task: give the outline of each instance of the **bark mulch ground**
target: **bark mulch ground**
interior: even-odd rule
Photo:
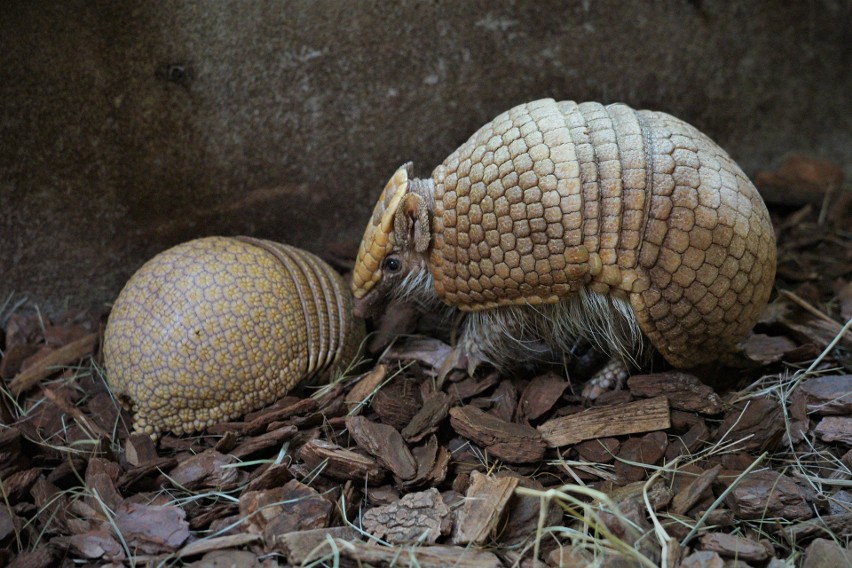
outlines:
[[[631,377],[624,388],[589,401],[578,394],[593,369],[582,356],[568,366],[502,376],[484,366],[472,376],[455,370],[441,383],[435,375],[450,352],[447,333],[425,318],[406,326],[420,332],[402,337],[383,328],[370,345],[380,353],[355,374],[321,387],[303,387],[264,409],[196,436],[164,436],[157,442],[128,432],[129,417],[112,399],[101,365],[99,346],[107,313],[71,310],[50,320],[12,297],[0,309],[0,379],[0,566],[104,566],[526,566],[839,567],[852,562],[852,323],[852,196],[838,167],[803,156],[791,156],[780,170],[755,176],[773,214],[779,245],[777,293],[745,345],[739,365],[683,372],[664,368]]]

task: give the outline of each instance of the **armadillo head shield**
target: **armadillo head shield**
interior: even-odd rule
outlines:
[[[408,163],[397,169],[385,187],[374,209],[363,236],[353,270],[352,283],[352,292],[357,301],[361,299],[381,280],[384,260],[394,247],[394,218],[398,208],[408,190],[409,182],[409,173],[413,164]]]

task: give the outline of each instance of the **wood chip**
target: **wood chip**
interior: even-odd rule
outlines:
[[[453,537],[453,544],[468,544],[483,545],[492,534],[501,518],[505,507],[519,483],[519,479],[512,477],[494,478],[484,475],[477,471],[473,471],[471,475],[471,482],[465,495],[465,500],[457,520]]]
[[[704,533],[699,539],[701,549],[712,551],[717,553],[723,557],[740,559],[747,562],[761,562],[765,560],[770,556],[769,552],[761,543],[742,537],[729,534],[719,533]]]
[[[627,384],[632,395],[636,397],[649,398],[664,396],[668,398],[671,408],[686,411],[691,411],[709,415],[718,414],[722,409],[722,401],[712,388],[702,383],[698,377],[684,372],[670,371],[670,372],[645,375],[633,375],[628,379]]]
[[[172,505],[159,506],[125,502],[117,510],[114,521],[123,538],[132,550],[139,550],[149,554],[175,552],[189,537],[189,526],[185,519],[186,515],[183,509]]]
[[[787,354],[797,349],[798,345],[790,339],[784,336],[770,336],[763,334],[751,334],[743,344],[743,352],[747,358],[756,363],[763,365],[767,365],[778,362],[786,358]]]
[[[245,525],[258,532],[262,532],[267,543],[274,543],[279,535],[296,531],[323,528],[328,526],[334,505],[314,489],[294,479],[283,486],[264,491],[245,492],[240,496],[239,511]]]
[[[449,566],[456,568],[502,568],[503,564],[496,555],[490,552],[452,546],[442,546],[438,545],[406,548],[401,558],[399,548],[378,546],[355,541],[347,541],[336,539],[335,542],[340,550],[342,556],[361,563],[378,565],[403,566],[417,566],[421,568],[445,568]]]
[[[616,436],[662,430],[670,427],[670,418],[668,400],[664,397],[657,397],[613,406],[596,408],[568,416],[552,419],[539,426],[538,430],[549,447],[559,447],[597,438]]]
[[[848,416],[829,416],[822,419],[813,430],[816,436],[825,442],[829,443],[838,442],[848,447],[852,447],[852,417]]]
[[[685,515],[702,497],[711,486],[718,476],[722,468],[721,465],[717,465],[712,468],[704,472],[696,478],[679,492],[675,496],[672,503],[671,512],[681,515]]]
[[[618,455],[615,465],[615,472],[620,483],[629,483],[645,479],[647,474],[644,467],[637,464],[655,465],[664,457],[668,442],[666,434],[662,432],[653,432],[639,438],[631,438],[622,443]]]
[[[426,491],[408,494],[396,502],[388,505],[371,508],[364,512],[362,520],[364,530],[391,543],[405,543],[424,542],[432,545],[443,535],[448,534],[453,523],[449,507],[444,503],[437,489],[432,488]]]
[[[804,560],[801,565],[801,568],[842,568],[852,565],[852,549],[843,546],[832,540],[821,538],[813,541],[804,552]]]
[[[852,538],[852,512],[839,514],[829,515],[824,515],[814,519],[800,522],[784,528],[782,532],[789,542],[800,542],[809,540],[816,537],[828,534],[833,534],[842,539],[848,539]]]
[[[384,424],[378,424],[360,416],[353,416],[346,419],[347,429],[355,442],[368,453],[374,456],[388,469],[402,480],[411,480],[417,475],[417,465],[410,451],[403,440],[401,435],[394,427]]]
[[[440,423],[445,419],[448,414],[450,403],[450,397],[442,392],[436,392],[425,397],[421,409],[414,415],[406,426],[402,429],[401,433],[404,439],[410,443],[415,443],[436,431]]]
[[[331,544],[328,540],[329,537],[348,541],[355,541],[360,539],[360,533],[349,527],[333,527],[287,533],[277,536],[274,547],[284,555],[288,563],[293,566],[300,566],[307,565],[332,552]]]
[[[321,468],[321,473],[334,479],[345,480],[353,479],[374,484],[381,483],[385,476],[385,471],[376,460],[368,456],[346,449],[324,440],[316,439],[308,442],[299,450],[299,456],[309,468],[316,469]]]
[[[807,400],[807,412],[819,415],[847,415],[852,414],[852,375],[832,375],[812,378],[805,381],[799,387],[799,391],[805,395]]]
[[[210,449],[184,460],[169,472],[169,477],[177,487],[193,490],[208,488],[219,490],[233,488],[238,484],[240,470],[235,467],[223,467],[237,462],[235,457],[219,453],[212,449]]]
[[[536,420],[552,409],[555,404],[562,396],[565,390],[570,386],[570,382],[563,377],[553,372],[550,372],[533,378],[521,394],[517,409],[517,422],[524,423]]]
[[[766,470],[751,473],[737,484],[727,495],[726,502],[739,518],[748,519],[781,518],[789,520],[804,520],[813,517],[814,513],[808,503],[807,493],[788,477],[773,471]]]
[[[544,457],[545,446],[538,431],[529,426],[507,422],[503,421],[472,406],[452,408],[449,413],[451,425],[455,431],[486,449],[491,455],[511,463],[530,463],[539,461]]]
[[[363,406],[368,403],[370,398],[379,387],[386,380],[387,372],[387,366],[384,364],[378,364],[372,369],[361,376],[346,395],[344,401],[347,407],[352,414],[359,414]]]
[[[91,333],[54,351],[45,357],[41,358],[37,363],[18,374],[9,384],[9,388],[16,397],[56,371],[58,367],[70,365],[93,352],[99,338],[99,333]]]
[[[177,558],[185,558],[202,554],[212,551],[237,547],[256,542],[262,538],[260,534],[244,533],[230,535],[196,540],[177,551]]]
[[[159,457],[157,453],[155,444],[149,435],[137,433],[133,433],[125,440],[125,451],[124,456],[128,463],[134,467],[146,464],[155,460]]]
[[[293,425],[287,425],[278,427],[261,435],[249,437],[240,443],[233,449],[228,454],[240,460],[244,460],[247,457],[260,451],[273,447],[278,447],[284,442],[292,438],[298,433],[298,428]]]
[[[417,381],[406,378],[398,378],[385,386],[374,395],[371,404],[371,408],[379,417],[382,423],[389,425],[398,430],[402,430],[420,410],[423,404],[421,392]]]
[[[780,441],[785,429],[782,408],[777,401],[769,397],[756,397],[749,399],[746,403],[738,405],[726,414],[717,430],[716,440],[739,441],[737,448],[742,451],[749,451],[762,452],[776,447]]]
[[[489,413],[506,422],[510,422],[515,414],[518,400],[518,392],[511,380],[502,380],[493,393],[491,397],[493,405]]]

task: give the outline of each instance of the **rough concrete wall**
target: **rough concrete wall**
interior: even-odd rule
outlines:
[[[723,1],[622,2],[618,0],[571,2],[408,1],[403,3],[294,0],[286,2],[96,2],[79,0],[59,3],[6,1],[0,24],[0,303],[13,290],[41,303],[44,309],[111,300],[139,264],[165,247],[199,235],[241,233],[281,240],[319,252],[334,243],[357,243],[376,196],[397,165],[411,159],[420,175],[427,173],[484,122],[517,103],[541,97],[627,103],[635,107],[665,110],[698,126],[725,147],[749,172],[775,164],[787,150],[808,151],[848,164],[852,163],[850,4],[846,1],[736,3]]]

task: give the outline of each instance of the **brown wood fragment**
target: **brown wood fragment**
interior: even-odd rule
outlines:
[[[742,451],[762,452],[776,447],[785,429],[782,409],[779,402],[769,397],[762,396],[749,399],[746,403],[738,405],[726,414],[717,430],[716,440],[739,441],[737,448]]]
[[[628,379],[627,384],[632,395],[636,397],[649,398],[664,396],[668,398],[671,408],[684,411],[691,411],[710,415],[719,413],[722,409],[722,401],[712,388],[702,383],[698,377],[688,373],[676,371],[644,375],[633,375]]]
[[[161,473],[173,468],[177,465],[177,459],[173,457],[163,457],[148,462],[142,465],[128,469],[119,479],[117,485],[119,489],[126,490],[136,484],[144,478],[155,473]]]
[[[510,422],[515,414],[518,400],[518,392],[512,381],[508,380],[502,380],[492,394],[493,405],[489,413],[506,422]]]
[[[807,400],[807,412],[819,415],[852,415],[852,375],[832,375],[830,376],[822,376],[809,379],[798,386],[799,392],[803,393]]]
[[[684,558],[678,566],[678,568],[734,568],[726,566],[725,562],[719,554],[713,551],[696,551]]]
[[[721,465],[717,465],[712,468],[704,472],[696,478],[679,492],[674,498],[672,503],[671,512],[677,514],[684,515],[698,503],[704,493],[711,487],[721,470]]]
[[[769,552],[761,543],[742,537],[734,535],[721,533],[704,533],[699,539],[700,547],[705,550],[713,551],[726,558],[736,558],[748,562],[761,562],[769,558]]]
[[[60,389],[48,388],[43,388],[44,397],[52,402],[65,414],[71,417],[80,427],[85,433],[87,437],[108,440],[111,436],[102,428],[88,416],[83,413],[80,409],[64,397]]]
[[[653,432],[639,438],[631,438],[622,443],[618,455],[615,465],[615,473],[621,483],[628,483],[642,480],[646,478],[645,468],[637,464],[655,465],[664,457],[668,442],[666,434],[662,432]]]
[[[355,479],[373,484],[380,483],[385,476],[385,472],[376,460],[371,457],[346,449],[321,439],[308,441],[300,450],[299,456],[309,468],[314,469],[322,467],[321,474],[341,480]]]
[[[818,518],[803,521],[784,528],[781,532],[789,542],[793,543],[806,541],[819,536],[823,536],[827,534],[833,534],[842,539],[847,539],[852,538],[852,512],[829,515],[824,515]]]
[[[548,554],[547,561],[547,566],[557,566],[561,568],[586,568],[595,564],[595,558],[592,552],[578,546],[560,546],[553,550]]]
[[[286,464],[276,464],[272,463],[267,467],[262,467],[252,472],[249,484],[246,486],[245,491],[259,491],[269,489],[282,485],[294,478]]]
[[[753,362],[763,365],[767,365],[778,362],[785,358],[788,353],[797,349],[798,345],[790,339],[784,336],[771,336],[763,334],[753,334],[747,338],[743,345],[743,351],[745,356]]]
[[[223,567],[234,568],[238,567],[243,568],[261,568],[264,566],[255,553],[245,550],[230,549],[215,550],[205,553],[203,557],[197,561],[185,564],[185,568],[198,568]]]
[[[581,459],[597,464],[611,463],[614,459],[619,450],[621,443],[615,438],[597,438],[599,439],[588,440],[576,445],[575,449]]]
[[[446,417],[448,413],[450,404],[450,397],[442,392],[435,392],[425,397],[421,409],[413,416],[408,424],[402,429],[401,433],[404,439],[410,443],[415,443],[420,441],[427,436],[435,432],[440,424]]]
[[[298,427],[291,425],[286,425],[277,428],[260,435],[250,437],[240,443],[233,449],[228,454],[238,459],[242,460],[255,453],[268,448],[280,446],[283,442],[290,439],[298,433]]]
[[[137,433],[133,433],[125,440],[125,451],[124,456],[128,464],[135,467],[146,464],[158,458],[155,445],[153,441],[149,435]]]
[[[438,545],[406,548],[404,558],[400,558],[400,550],[396,547],[389,547],[377,546],[356,541],[346,541],[339,539],[334,539],[343,557],[365,564],[400,566],[417,566],[423,568],[445,568],[449,566],[456,568],[502,568],[503,564],[496,555],[490,552],[455,546],[444,546]]]
[[[409,493],[396,502],[388,505],[371,508],[364,512],[362,522],[365,530],[377,537],[392,543],[401,543],[424,542],[432,545],[443,535],[448,534],[452,524],[449,507],[444,503],[437,489],[433,488],[419,493]]]
[[[566,389],[570,386],[570,382],[563,377],[551,371],[533,378],[521,394],[517,409],[517,421],[523,423],[536,420],[552,409]]]
[[[804,552],[804,560],[800,568],[845,568],[852,565],[852,548],[842,546],[833,540],[822,538],[814,540]]]
[[[423,402],[418,382],[408,378],[397,378],[386,385],[373,396],[371,407],[379,417],[382,423],[389,425],[398,430],[402,430],[421,409]]]
[[[468,544],[483,545],[492,534],[501,518],[505,507],[519,483],[519,479],[511,477],[494,478],[484,475],[477,471],[473,471],[471,475],[471,481],[466,493],[464,503],[458,514],[453,540],[453,544]]]
[[[353,416],[346,419],[347,428],[354,441],[364,450],[375,457],[388,469],[401,479],[406,480],[413,479],[417,473],[417,465],[410,451],[403,440],[401,435],[394,427],[384,424],[378,424],[360,416]]]
[[[98,340],[99,333],[91,333],[54,351],[42,358],[35,364],[18,374],[9,384],[9,388],[16,397],[54,372],[60,367],[70,365],[93,352]]]
[[[50,568],[55,566],[55,560],[60,551],[55,547],[48,545],[42,545],[34,550],[20,553],[17,557],[9,563],[7,568]]]
[[[185,558],[202,554],[212,551],[242,546],[256,542],[262,538],[260,534],[244,533],[230,535],[201,539],[190,543],[178,550],[176,554],[178,558]]]
[[[472,406],[464,406],[450,409],[450,422],[455,431],[486,449],[491,455],[511,463],[527,463],[536,462],[544,458],[545,446],[539,433],[533,427],[503,421]]]
[[[468,377],[456,383],[451,384],[447,389],[449,395],[455,400],[460,401],[467,400],[482,393],[496,385],[499,381],[499,376],[497,372],[492,372],[480,378],[474,377]]]
[[[848,447],[852,445],[852,417],[848,416],[829,416],[823,418],[814,429],[816,436],[825,442],[829,443],[838,442]]]
[[[320,405],[319,401],[313,398],[305,398],[282,407],[274,405],[264,410],[246,417],[247,422],[241,424],[237,423],[236,425],[243,433],[248,435],[257,434],[264,431],[274,422],[279,422],[292,417],[301,415],[310,414],[317,411]],[[207,430],[213,432],[213,429],[209,428]],[[249,421],[249,416],[253,417]],[[289,401],[293,399],[286,399]]]
[[[670,427],[670,420],[668,400],[664,397],[657,397],[613,406],[596,408],[579,413],[550,420],[537,427],[548,447],[557,447],[574,444],[591,439],[663,430]]]
[[[77,551],[80,556],[93,560],[102,559],[108,562],[121,562],[125,557],[123,549],[120,543],[109,533],[104,530],[94,530],[84,533],[72,535],[67,541],[73,549]]]
[[[751,473],[739,482],[727,495],[726,502],[738,517],[744,519],[783,518],[789,520],[805,520],[814,516],[813,511],[808,503],[807,493],[790,478],[775,471],[766,470]]]
[[[222,454],[212,449],[210,449],[184,460],[169,472],[169,477],[176,486],[192,490],[206,488],[221,490],[235,487],[239,481],[239,469],[234,467],[222,467],[227,465],[234,464],[237,460],[233,456]]]
[[[244,525],[253,531],[263,533],[266,542],[274,543],[279,535],[296,531],[328,527],[334,505],[314,489],[294,479],[283,486],[264,491],[242,493],[239,504],[240,512]]]
[[[369,399],[373,394],[386,379],[387,373],[387,366],[384,364],[378,364],[372,369],[361,376],[346,395],[344,401],[350,413],[354,415],[360,414],[362,407],[366,405]]]
[[[326,528],[294,532],[278,535],[274,547],[286,557],[288,563],[293,566],[303,566],[319,559],[332,551],[327,537],[349,541],[360,540],[360,533],[349,527],[332,527]]]
[[[176,551],[189,537],[189,526],[185,518],[186,514],[183,509],[172,505],[159,506],[125,502],[117,510],[114,521],[120,533],[132,550],[139,550],[149,554],[166,553]]]
[[[116,511],[124,500],[116,488],[116,484],[120,471],[118,464],[98,457],[94,457],[89,460],[85,476],[85,487],[93,494],[85,496],[85,501],[93,508],[103,513],[99,500],[103,502],[111,511]],[[97,493],[97,499],[93,496]]]

